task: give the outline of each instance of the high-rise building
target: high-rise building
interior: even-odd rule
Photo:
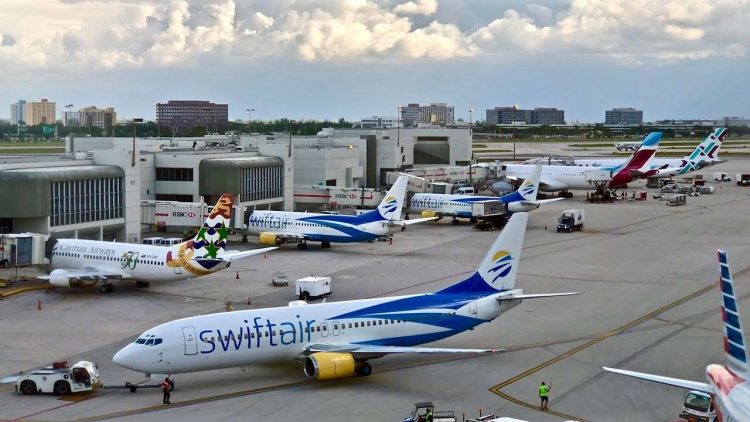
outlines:
[[[454,124],[454,107],[450,106],[445,103],[432,103],[429,105],[420,106],[420,123],[426,123],[444,126],[450,124]]]
[[[371,116],[373,117],[362,118],[360,123],[360,127],[364,129],[379,129],[392,128],[397,127],[398,123],[399,123],[397,117]]]
[[[63,122],[65,126],[92,126],[101,128],[105,133],[109,133],[116,122],[116,111],[111,107],[100,109],[94,106],[90,106],[75,112],[63,112]]]
[[[26,104],[26,125],[33,126],[43,124],[54,124],[56,121],[56,103],[48,101],[47,99],[42,99],[38,102],[33,101]]]
[[[643,111],[629,107],[627,108],[615,108],[605,111],[605,125],[643,125]]]
[[[400,114],[401,125],[404,127],[416,127],[419,122],[420,118],[420,107],[418,103],[410,103],[406,106],[400,106]]]
[[[565,123],[564,114],[564,110],[553,108],[548,108],[522,109],[515,106],[511,107],[497,107],[486,110],[486,124],[491,125],[533,124],[546,125],[561,125]]]
[[[179,100],[171,100],[166,103],[156,103],[156,122],[158,126],[168,128],[177,133],[186,130],[205,127],[209,131],[213,131],[217,132],[223,129],[228,123],[228,104],[218,104],[207,101]]]
[[[23,122],[25,124],[27,119],[26,114],[26,100],[18,100],[18,102],[10,105],[11,109],[11,118],[10,123],[13,125],[19,124],[19,122]]]

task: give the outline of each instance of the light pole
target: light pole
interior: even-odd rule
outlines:
[[[142,123],[144,119],[140,118],[133,118],[132,123],[133,128],[132,149],[132,153],[131,166],[135,168],[136,160],[136,144],[135,146],[136,138],[136,123]]]
[[[73,153],[75,152],[74,147],[74,138],[73,131],[72,131],[68,122],[68,118],[67,117],[71,111],[73,106],[73,104],[68,104],[64,107],[69,110],[68,111],[64,120],[64,124],[68,127],[70,139],[70,152]]]
[[[252,112],[256,111],[254,110],[256,109],[249,108],[245,110],[247,111],[249,115],[248,124],[248,135],[251,135],[252,133],[251,128],[252,116]]]
[[[473,142],[472,121],[472,114],[474,110],[473,108],[469,108],[469,121],[470,139],[470,143],[472,150],[473,148]],[[472,161],[470,158],[469,165],[469,181],[470,185],[473,185],[472,180]],[[471,158],[473,159],[473,152]]]

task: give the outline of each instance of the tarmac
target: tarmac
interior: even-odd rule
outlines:
[[[707,363],[724,363],[716,249],[727,249],[735,279],[745,328],[750,327],[750,188],[708,182],[717,189],[715,194],[688,198],[688,205],[672,207],[654,199],[587,205],[584,192],[575,192],[574,199],[548,204],[530,214],[517,286],[529,293],[581,291],[579,296],[526,301],[491,323],[434,344],[441,347],[506,349],[501,353],[479,356],[389,356],[371,361],[372,376],[315,383],[306,379],[298,362],[272,367],[247,367],[177,375],[171,405],[162,405],[159,389],[142,389],[133,394],[124,389],[99,390],[91,394],[61,398],[47,395],[23,396],[13,392],[13,384],[0,385],[0,418],[8,420],[207,420],[320,421],[353,420],[402,421],[417,401],[434,401],[437,410],[453,410],[460,419],[490,413],[534,421],[586,420],[599,421],[676,421],[685,391],[603,372],[602,365],[702,381]],[[388,242],[338,245],[326,250],[312,243],[306,252],[289,245],[267,255],[250,258],[229,269],[211,276],[139,289],[129,282],[118,283],[113,294],[101,294],[96,290],[32,291],[0,300],[0,378],[60,360],[75,362],[84,358],[98,364],[105,386],[123,385],[125,381],[151,383],[143,375],[114,366],[111,360],[114,353],[147,329],[168,320],[224,310],[229,301],[235,310],[285,305],[295,299],[293,287],[273,287],[270,282],[274,271],[284,271],[291,280],[310,275],[331,275],[334,301],[433,291],[463,278],[473,270],[499,232],[477,232],[467,222],[455,227],[444,221],[411,226]],[[579,233],[556,233],[554,227],[561,210],[572,208],[586,209],[585,229]],[[701,171],[708,179],[715,170],[732,174],[748,169],[750,161],[735,157],[728,162]],[[552,382],[549,412],[538,411],[537,387],[540,381]],[[258,247],[252,243],[231,245],[237,249]]]

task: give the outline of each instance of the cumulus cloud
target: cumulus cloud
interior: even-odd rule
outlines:
[[[40,0],[30,3],[20,0],[4,0],[0,5],[0,14],[4,19],[3,34],[0,40],[0,68],[24,67],[35,69],[61,65],[67,68],[125,68],[200,63],[207,57],[212,60],[254,60],[267,56],[288,57],[310,62],[383,58],[409,60],[426,58],[440,60],[478,56],[553,54],[581,54],[622,59],[635,63],[653,59],[680,60],[717,56],[734,57],[744,56],[750,41],[744,17],[750,13],[750,3],[740,0],[575,0],[555,12],[541,0],[515,10],[497,10],[495,16],[481,16],[485,23],[468,28],[446,16],[437,20],[438,0],[412,0],[395,4],[380,0],[288,0],[240,2],[229,0]]]

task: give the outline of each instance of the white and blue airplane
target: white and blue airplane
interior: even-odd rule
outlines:
[[[457,349],[416,346],[450,337],[489,322],[528,299],[573,295],[577,293],[527,294],[515,287],[528,213],[517,213],[512,216],[487,253],[477,270],[466,279],[432,293],[315,304],[298,301],[290,302],[289,306],[203,315],[174,320],[149,329],[114,355],[113,362],[119,366],[149,375],[182,373],[283,362],[304,361],[303,369],[306,377],[321,380],[371,375],[372,369],[368,360],[391,354],[490,353],[498,350],[478,349]]]
[[[498,197],[490,196],[457,195],[445,194],[417,193],[411,197],[409,212],[420,213],[422,217],[427,218],[436,216],[440,218],[445,217],[452,217],[452,224],[458,225],[458,218],[470,218],[472,222],[481,217],[476,215],[473,211],[473,204],[488,201],[496,201],[503,204],[503,209],[497,210],[499,214],[521,212],[528,212],[536,209],[543,204],[561,200],[565,198],[557,198],[545,200],[536,200],[537,196],[542,169],[542,165],[537,165],[529,177],[525,179],[516,191]]]
[[[709,410],[701,415],[707,419],[700,419],[690,414],[681,415],[686,419],[709,420],[705,413],[710,413],[711,408],[715,409],[716,421],[733,422],[750,421],[750,365],[747,344],[747,339],[741,326],[739,307],[726,252],[718,249],[719,271],[720,276],[719,283],[722,299],[722,317],[724,328],[723,346],[727,365],[709,364],[705,370],[707,383],[669,377],[620,369],[602,367],[606,371],[668,385],[709,394],[714,405],[700,410]]]
[[[260,244],[279,246],[286,243],[297,243],[297,248],[301,250],[306,249],[308,241],[321,242],[321,248],[330,248],[331,243],[347,243],[369,241],[392,235],[395,231],[402,231],[409,225],[437,219],[437,217],[407,220],[402,220],[401,215],[403,204],[406,194],[407,176],[400,176],[393,185],[377,208],[357,216],[349,215],[336,215],[317,213],[255,210],[249,217],[246,232],[250,234],[258,234]]]

